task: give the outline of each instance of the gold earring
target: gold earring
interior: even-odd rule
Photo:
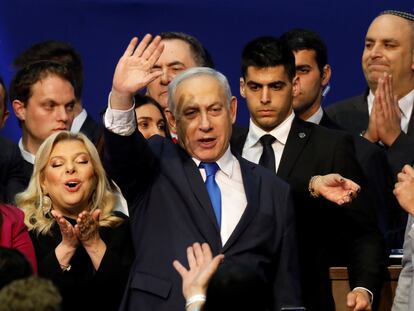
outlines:
[[[46,217],[50,216],[50,214],[52,207],[52,203],[50,198],[47,194],[43,194],[41,200],[41,206],[40,206],[45,217],[46,215]]]

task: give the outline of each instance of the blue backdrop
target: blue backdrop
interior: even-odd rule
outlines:
[[[238,89],[240,66],[239,62],[241,50],[245,43],[257,36],[264,35],[278,35],[294,27],[304,27],[319,32],[326,42],[329,50],[329,61],[333,69],[331,88],[325,104],[360,93],[364,90],[365,84],[360,63],[366,31],[372,19],[381,11],[387,9],[401,9],[414,11],[413,0],[384,1],[380,0],[357,1],[313,0],[280,1],[260,0],[251,1],[235,0],[211,0],[207,1],[187,0],[90,0],[29,1],[17,0],[10,1],[1,0],[0,5],[0,73],[8,84],[14,73],[11,63],[16,55],[35,42],[51,39],[63,40],[72,44],[82,55],[85,71],[83,102],[88,111],[96,120],[100,110],[106,105],[107,95],[110,89],[113,71],[117,61],[132,36],[142,37],[147,32],[154,34],[164,31],[182,31],[196,36],[207,48],[213,56],[217,69],[225,74],[229,79],[233,92],[239,99],[238,123],[247,124],[248,113],[244,103],[240,98]],[[1,134],[16,140],[20,137],[20,131],[13,113]]]

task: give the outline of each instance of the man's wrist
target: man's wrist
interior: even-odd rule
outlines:
[[[319,192],[316,191],[315,186],[316,180],[320,178],[322,176],[318,175],[314,175],[316,176],[312,176],[309,182],[308,187],[309,192],[310,196],[314,198],[318,198],[320,196]]]
[[[373,293],[368,289],[364,287],[356,287],[352,290],[353,292],[358,291],[362,291],[360,292],[364,291],[369,297],[369,300],[372,305],[373,299]]]

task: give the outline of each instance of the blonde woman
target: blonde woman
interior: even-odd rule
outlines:
[[[37,153],[32,176],[27,190],[17,195],[16,203],[25,212],[25,222],[29,229],[38,261],[39,275],[53,280],[60,290],[63,298],[62,310],[78,310],[82,309],[97,310],[117,310],[119,305],[133,255],[129,224],[124,215],[113,211],[115,197],[111,191],[97,151],[93,144],[82,133],[74,134],[64,130],[52,135],[44,141]]]

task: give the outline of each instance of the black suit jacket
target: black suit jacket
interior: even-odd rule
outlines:
[[[136,258],[130,276],[121,310],[170,311],[182,311],[185,305],[180,276],[172,267],[173,260],[177,259],[186,264],[186,248],[194,242],[207,242],[211,247],[214,255],[221,253],[225,254],[225,260],[229,262],[235,261],[252,267],[268,283],[272,293],[269,299],[270,310],[280,310],[281,306],[297,306],[301,304],[294,216],[294,211],[291,205],[288,185],[266,169],[239,158],[247,202],[247,207],[238,224],[226,244],[222,246],[219,230],[203,180],[195,163],[179,145],[159,136],[154,136],[147,142],[138,131],[130,136],[120,136],[105,130],[105,165],[110,175],[120,187],[130,207],[130,214]]]
[[[87,117],[79,130],[84,134],[96,145],[103,132],[103,126],[95,121],[88,113]]]
[[[25,176],[23,170],[23,159],[17,144],[1,136],[0,137],[0,149],[1,147],[0,156],[0,202],[9,203],[13,203],[16,193],[23,191],[27,185],[25,180]]]
[[[375,144],[370,143],[369,141],[359,135],[353,135],[356,153],[356,157],[362,169],[367,180],[367,185],[370,191],[372,201],[376,207],[378,224],[386,240],[387,249],[397,248],[401,248],[404,238],[406,213],[400,208],[396,199],[392,192],[394,185],[391,172],[388,165],[385,150]],[[333,129],[342,130],[342,128],[331,119],[325,111],[319,125]]]
[[[302,273],[302,290],[307,310],[335,310],[329,277],[329,266],[348,266],[351,288],[359,286],[365,287],[376,293],[381,287],[385,265],[385,259],[383,239],[376,225],[375,214],[363,191],[352,204],[345,206],[337,206],[323,199],[314,199],[309,196],[308,183],[311,177],[315,175],[322,175],[334,172],[351,179],[364,186],[364,179],[360,168],[355,158],[352,138],[343,132],[331,130],[295,118],[292,124],[279,166],[277,175],[285,180],[291,185],[297,218],[300,261]],[[237,130],[233,132],[231,144],[235,152],[241,153],[249,130]]]

